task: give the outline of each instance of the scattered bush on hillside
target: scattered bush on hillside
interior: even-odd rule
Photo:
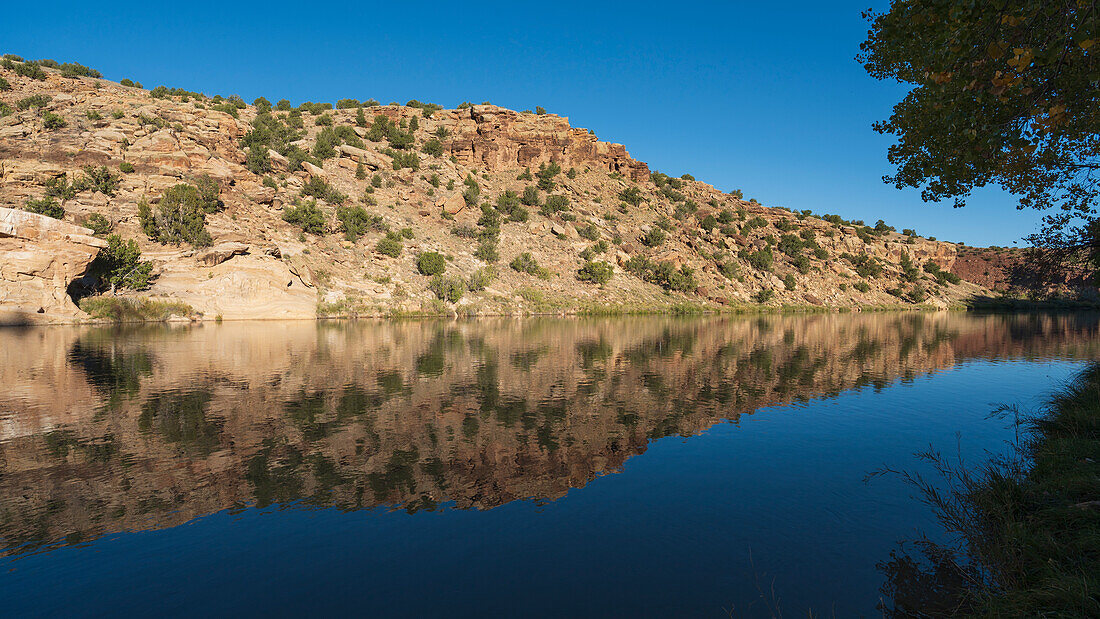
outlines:
[[[427,276],[442,274],[446,268],[446,259],[442,254],[432,251],[419,253],[417,260],[417,268],[420,273]]]
[[[154,210],[144,199],[139,204],[139,217],[143,230],[150,239],[163,244],[177,244],[185,242],[197,247],[212,245],[212,238],[205,228],[205,214],[218,210],[218,205],[210,201],[208,194],[204,195],[197,186],[182,183],[166,189]]]
[[[613,275],[613,268],[609,263],[602,261],[588,261],[578,270],[576,276],[578,280],[602,285],[609,281]]]
[[[400,256],[403,248],[403,244],[399,236],[394,233],[390,232],[377,243],[375,248],[379,253],[395,258]]]
[[[651,248],[660,246],[666,241],[667,235],[661,228],[652,228],[640,237],[640,242],[644,245]]]
[[[91,229],[94,235],[100,237],[110,233],[113,229],[113,225],[104,215],[97,213],[93,213],[83,222],[84,227]]]
[[[620,200],[632,206],[639,206],[644,201],[644,197],[638,187],[632,186],[621,190],[618,196]]]
[[[552,161],[548,164],[541,164],[536,175],[538,178],[538,188],[547,192],[551,191],[556,187],[556,183],[552,179],[561,172],[561,166]]]
[[[36,200],[28,200],[24,208],[26,211],[46,216],[60,220],[64,218],[65,210],[56,200],[51,197],[48,197]]]
[[[450,276],[439,274],[435,274],[429,281],[428,288],[441,300],[447,301],[451,303],[457,303],[463,296],[467,289],[466,283],[460,276]]]
[[[548,195],[545,203],[540,208],[540,213],[545,216],[550,216],[556,213],[568,210],[569,200],[567,196],[555,194],[553,195]]]
[[[316,200],[311,200],[303,202],[296,200],[295,204],[284,208],[283,221],[299,226],[303,232],[318,235],[325,233],[326,219],[324,214],[317,205]]]
[[[322,199],[330,204],[336,205],[344,203],[347,199],[346,195],[341,193],[328,183],[322,177],[312,177],[309,181],[304,184],[301,190],[301,195]]]
[[[529,274],[544,278],[549,276],[549,272],[540,266],[537,261],[530,252],[524,252],[511,261],[509,265],[515,271]]]

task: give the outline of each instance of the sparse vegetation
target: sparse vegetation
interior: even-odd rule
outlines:
[[[417,269],[422,275],[431,276],[442,274],[446,268],[446,259],[442,254],[432,251],[427,251],[419,254],[417,258]]]
[[[284,209],[283,217],[284,221],[299,226],[303,232],[318,235],[324,233],[326,226],[326,219],[324,213],[319,209],[315,199],[306,201],[298,201],[293,205]]]

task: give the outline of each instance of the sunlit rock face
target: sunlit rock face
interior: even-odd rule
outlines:
[[[834,396],[859,386],[877,386],[950,367],[968,359],[1064,354],[1097,356],[1097,321],[1080,316],[977,317],[957,314],[879,314],[721,319],[505,319],[462,322],[246,323],[114,330],[88,327],[0,330],[0,522],[0,533],[8,553],[20,553],[124,530],[164,528],[235,506],[320,505],[350,510],[384,506],[407,509],[488,509],[514,500],[553,500],[601,475],[616,473],[627,459],[644,453],[651,441],[670,435],[690,436],[723,421],[734,423],[761,407]]]
[[[52,318],[64,319],[84,315],[68,295],[68,285],[83,275],[100,250],[107,245],[104,240],[93,237],[91,230],[49,217],[16,209],[0,207],[0,323],[44,322]]]

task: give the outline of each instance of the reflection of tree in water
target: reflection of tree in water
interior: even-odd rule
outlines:
[[[531,323],[419,323],[331,327],[322,325],[301,344],[273,343],[289,349],[287,355],[269,354],[268,343],[245,337],[231,344],[201,340],[202,331],[164,341],[128,337],[73,343],[67,363],[117,405],[101,416],[0,443],[0,487],[0,532],[8,549],[63,543],[65,539],[90,539],[110,531],[172,526],[193,517],[234,506],[304,505],[353,510],[382,506],[417,511],[446,507],[483,509],[520,499],[552,499],[609,472],[662,436],[691,436],[723,419],[733,419],[767,405],[831,396],[864,384],[884,385],[890,380],[956,363],[958,327],[915,315],[870,317],[761,317],[744,320],[535,321]],[[1096,330],[1094,325],[1032,324],[1027,345],[1057,346],[1058,339],[1043,334]],[[984,336],[983,346],[1016,332],[999,324],[992,337]],[[245,362],[218,351],[257,348]],[[41,463],[15,470],[9,463],[16,461]],[[159,352],[155,365],[146,348]]]

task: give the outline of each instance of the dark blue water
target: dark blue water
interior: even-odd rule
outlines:
[[[5,543],[0,592],[9,615],[354,613],[384,616],[728,616],[799,615],[875,615],[883,576],[876,567],[902,539],[943,535],[930,511],[895,477],[863,478],[883,466],[922,469],[912,454],[931,445],[977,465],[1016,436],[1009,421],[988,417],[998,402],[1032,408],[1096,357],[1100,344],[1095,317],[888,315],[725,319],[516,320],[457,323],[220,325],[177,330],[104,331],[69,329],[0,332],[2,376],[11,388],[0,400],[0,529]]]

